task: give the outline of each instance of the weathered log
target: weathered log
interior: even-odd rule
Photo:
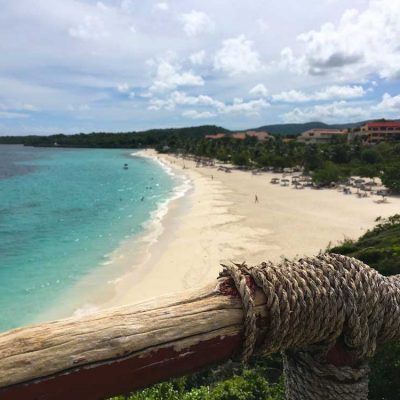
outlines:
[[[284,367],[287,397],[291,400],[368,399],[368,360],[374,353],[378,341],[400,340],[400,276],[384,277],[361,262],[344,256],[326,254],[291,262],[287,261],[277,266],[267,262],[252,268],[243,264],[226,266],[217,284],[176,296],[163,297],[149,302],[107,310],[81,318],[75,318],[19,329],[0,335],[0,400],[38,399],[98,399],[117,394],[125,393],[226,360],[241,349],[244,360],[257,350],[269,353],[284,351]],[[330,388],[328,398],[326,388]]]
[[[241,302],[229,286],[222,291],[214,284],[201,289],[174,296],[168,296],[137,305],[126,306],[96,313],[82,318],[72,318],[14,330],[0,335],[0,400],[37,399],[98,399],[113,395],[126,393],[172,377],[179,376],[228,359],[240,349],[243,326],[243,314]],[[255,298],[259,315],[265,315],[265,297],[259,292]]]

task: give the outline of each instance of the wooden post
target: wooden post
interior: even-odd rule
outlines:
[[[99,399],[114,395],[124,394],[173,377],[180,376],[229,359],[241,348],[243,321],[242,305],[231,282],[224,279],[222,285],[212,285],[176,296],[168,296],[137,305],[126,306],[96,313],[82,318],[72,318],[14,330],[0,335],[0,400],[38,399],[42,400]],[[256,297],[256,305],[261,318],[265,317],[265,297],[259,292]]]

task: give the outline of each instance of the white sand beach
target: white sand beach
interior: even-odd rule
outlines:
[[[147,259],[139,264],[131,260],[132,270],[115,283],[115,295],[98,306],[102,308],[141,301],[149,298],[202,285],[216,278],[221,268],[219,263],[228,260],[253,264],[268,260],[279,261],[282,257],[291,258],[296,256],[313,255],[347,238],[355,239],[374,226],[377,217],[387,217],[400,212],[400,199],[391,197],[385,205],[376,203],[377,197],[360,198],[343,194],[334,189],[315,190],[311,189],[295,190],[292,186],[284,187],[269,183],[274,173],[262,173],[255,176],[250,172],[236,170],[231,173],[220,171],[215,167],[197,167],[194,162],[166,155],[158,155],[150,149],[142,154],[149,157],[157,157],[180,173],[187,175],[192,183],[192,188],[185,197],[171,202],[168,213],[162,221],[164,229],[156,243],[151,246]],[[260,202],[255,204],[255,194]],[[125,260],[129,260],[129,254],[125,254]]]

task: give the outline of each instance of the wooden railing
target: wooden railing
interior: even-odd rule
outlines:
[[[262,342],[266,352],[286,350],[284,358],[288,398],[307,400],[325,399],[324,386],[335,387],[336,393],[352,391],[351,399],[366,399],[368,371],[363,362],[373,354],[376,339],[387,340],[400,340],[400,276],[385,278],[356,260],[340,256],[322,257],[276,266],[266,264],[255,270],[232,266],[224,276],[206,287],[177,295],[160,297],[147,302],[102,311],[84,317],[66,319],[18,329],[0,334],[0,400],[81,400],[102,399],[115,395],[128,393],[155,383],[186,374],[224,361],[240,353],[249,336],[257,339],[252,342],[256,348]],[[249,327],[253,334],[244,336]],[[297,395],[298,387],[306,394]],[[320,351],[322,343],[327,350]],[[340,395],[328,399],[344,398]],[[308,378],[303,380],[305,370]]]
[[[234,289],[226,285],[223,290],[215,283],[198,290],[190,291],[177,296],[161,297],[145,303],[112,309],[81,318],[72,318],[14,330],[0,335],[0,400],[39,399],[43,400],[98,399],[113,395],[127,393],[172,377],[179,376],[228,359],[240,349],[243,324],[243,315],[241,303]],[[257,302],[260,313],[264,313],[263,297],[260,292],[257,296]]]

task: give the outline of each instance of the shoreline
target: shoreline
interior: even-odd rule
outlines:
[[[266,172],[255,175],[248,171],[235,170],[228,174],[213,167],[196,167],[196,162],[179,159],[172,155],[158,154],[153,150],[144,150],[134,155],[150,158],[189,180],[192,187],[176,198],[172,197],[167,202],[161,219],[153,217],[146,228],[147,235],[155,235],[145,246],[136,238],[129,240],[114,253],[125,261],[127,266],[110,285],[112,293],[107,296],[94,297],[91,305],[75,310],[74,315],[79,316],[99,310],[133,303],[203,285],[217,278],[221,262],[231,261],[255,264],[268,260],[279,263],[280,259],[314,255],[328,247],[346,239],[356,239],[375,225],[376,217],[389,217],[400,210],[400,198],[391,197],[387,204],[376,204],[369,198],[358,198],[344,195],[332,189],[316,190],[297,190],[269,183],[276,174]],[[140,259],[131,247],[145,248]],[[160,230],[154,234],[153,223]],[[258,203],[253,202],[256,194],[259,199]]]
[[[161,159],[174,168],[185,171],[194,184],[193,190],[187,193],[188,209],[175,213],[171,210],[162,222],[165,226],[164,233],[150,250],[151,254],[140,282],[136,282],[128,276],[117,288],[117,296],[101,308],[106,308],[145,300],[161,295],[168,294],[203,285],[216,278],[221,269],[220,264],[225,261],[246,262],[253,265],[268,260],[278,263],[281,259],[314,255],[346,239],[356,239],[376,225],[375,218],[391,216],[400,210],[400,199],[392,196],[387,204],[377,204],[370,198],[358,198],[344,195],[335,190],[296,190],[271,184],[270,179],[277,176],[271,172],[253,175],[249,172],[236,170],[229,174],[212,167],[196,167],[196,162],[179,159],[173,156],[147,151],[151,155]],[[259,198],[259,203],[254,203],[255,193]]]
[[[128,277],[135,281],[140,281],[141,276],[145,273],[144,268],[152,254],[156,252],[156,245],[165,228],[163,221],[172,210],[178,211],[186,202],[185,194],[191,190],[192,184],[188,177],[179,171],[175,171],[166,163],[158,158],[156,154],[147,154],[143,151],[130,153],[130,157],[140,157],[147,158],[156,163],[169,175],[177,179],[169,196],[158,204],[156,209],[152,211],[148,220],[142,224],[143,231],[137,235],[122,241],[119,246],[110,253],[103,256],[105,261],[99,264],[72,287],[68,288],[59,301],[43,311],[32,319],[31,323],[40,323],[46,321],[63,318],[85,316],[107,307],[108,303],[118,297],[120,283]]]

